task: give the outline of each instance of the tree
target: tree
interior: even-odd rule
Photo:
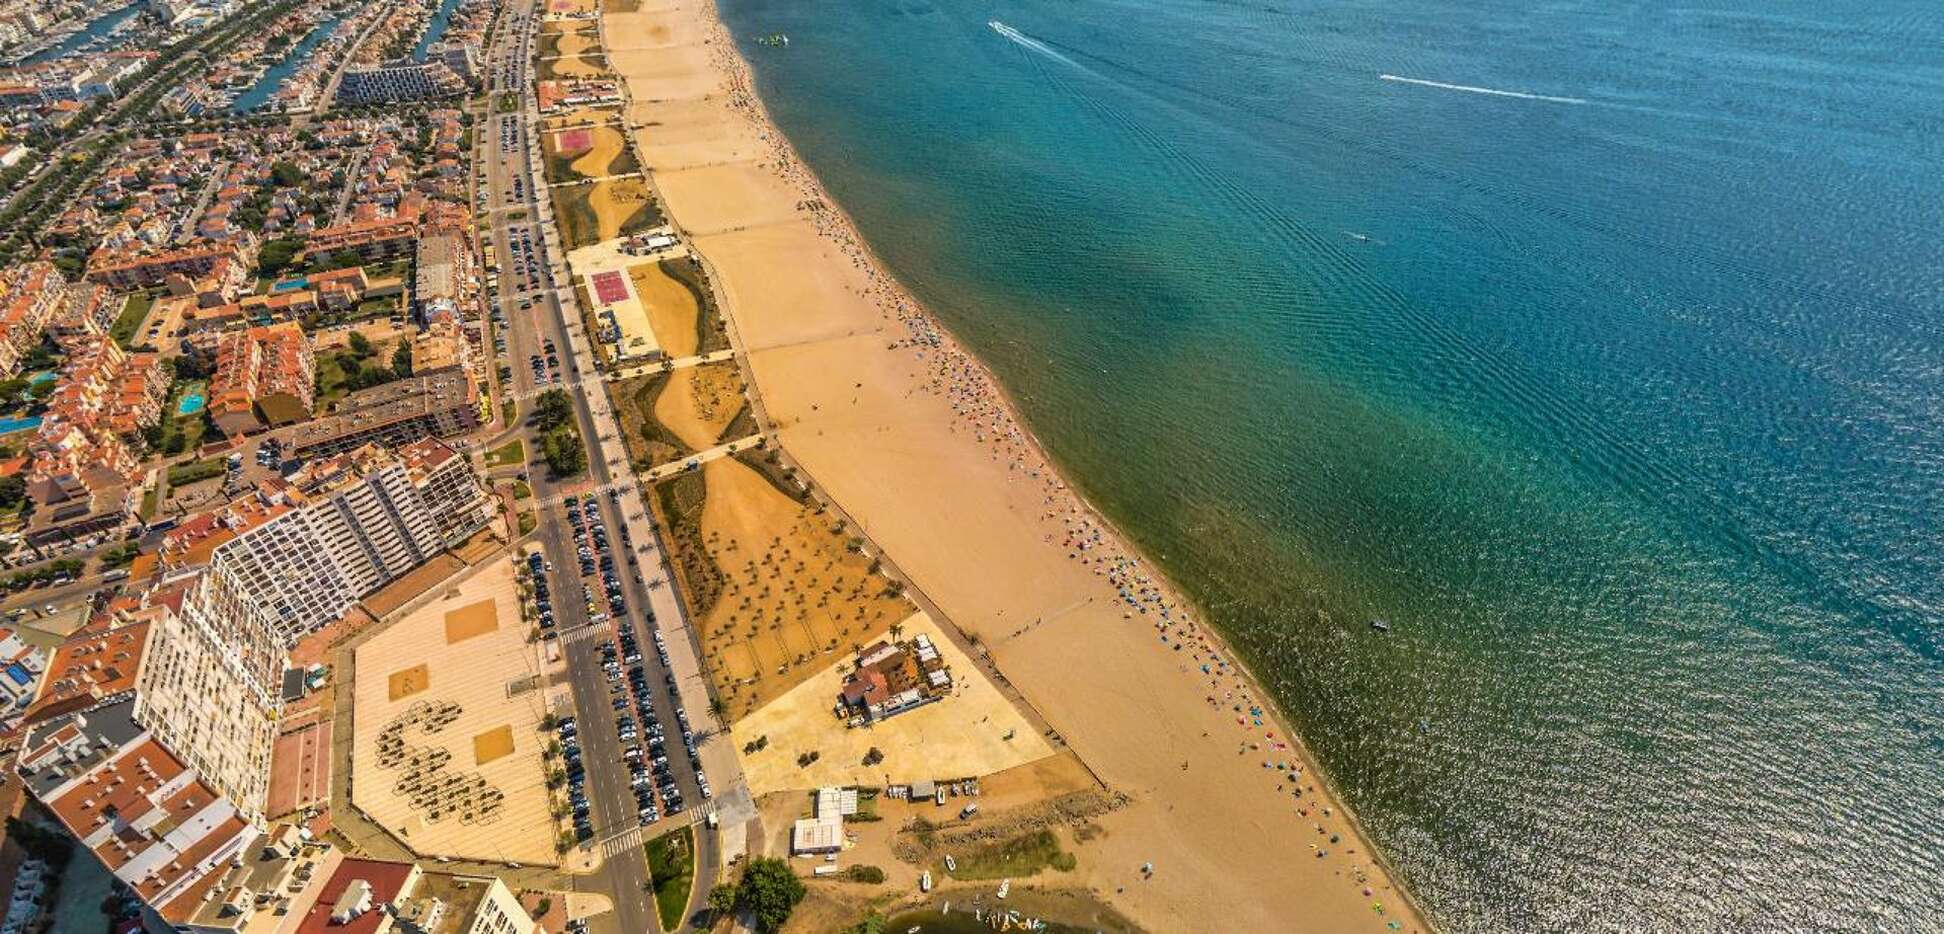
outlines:
[[[794,907],[805,895],[804,885],[791,871],[787,864],[780,858],[757,858],[750,863],[737,889],[737,907],[751,913],[758,931],[771,932],[779,930],[787,920]]]
[[[561,477],[573,476],[585,471],[587,464],[586,450],[579,437],[571,428],[563,427],[544,436],[542,445],[545,458],[555,475]]]
[[[0,509],[15,509],[26,499],[27,485],[25,479],[20,475],[16,474],[0,478]]]
[[[297,253],[301,252],[305,244],[302,239],[292,238],[279,238],[264,243],[260,250],[258,259],[260,272],[264,277],[273,278],[279,274],[292,263]]]
[[[301,185],[305,178],[304,173],[295,165],[285,160],[278,160],[271,165],[271,178],[277,186],[289,188]]]
[[[738,890],[736,885],[732,883],[725,883],[717,885],[709,891],[708,902],[712,910],[718,914],[725,914],[733,910],[738,900]]]
[[[371,343],[361,332],[354,331],[349,335],[348,346],[351,352],[358,357],[362,358],[370,356],[373,349]]]
[[[413,371],[413,358],[411,344],[407,341],[401,340],[394,351],[391,360],[391,366],[394,374],[401,379],[411,376]]]
[[[567,423],[573,416],[572,398],[563,390],[556,388],[547,390],[539,395],[535,400],[534,419],[540,430],[549,432]]]

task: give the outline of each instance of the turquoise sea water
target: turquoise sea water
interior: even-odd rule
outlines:
[[[1944,8],[1932,2],[1350,3],[722,0],[776,119],[893,268],[1000,375],[1060,464],[1206,607],[1252,661],[1432,915],[1451,931],[1939,930],[1944,905],[1944,262]]]

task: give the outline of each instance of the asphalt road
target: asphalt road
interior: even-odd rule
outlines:
[[[612,718],[598,713],[607,710],[606,687],[592,643],[583,639],[568,639],[563,647],[576,708],[589,803],[596,841],[636,824],[636,811]],[[475,136],[485,170],[488,208],[498,208],[515,199],[513,179],[529,180],[531,171],[524,120],[494,113],[501,92],[524,89],[532,81],[533,2],[522,0],[509,7],[507,27],[500,30],[488,58],[489,89],[488,113]],[[578,563],[557,497],[566,492],[537,469],[531,471],[531,484],[537,501],[549,504],[539,515],[536,537],[554,568],[552,586],[558,633],[569,634],[589,625],[580,586],[573,576]],[[645,857],[639,851],[604,859],[597,874],[576,877],[576,886],[611,897],[615,910],[590,919],[593,930],[632,934],[656,930]],[[549,316],[537,310],[521,311],[517,304],[527,293],[512,268],[508,247],[515,227],[527,227],[527,221],[509,225],[506,212],[495,212],[491,236],[502,263],[499,304],[507,320],[508,352],[516,392],[538,389],[525,361],[540,350]],[[530,218],[537,209],[536,194],[529,181],[519,192]],[[514,130],[514,144],[508,148],[501,143],[502,120]],[[523,431],[529,452],[538,450],[533,431]],[[536,235],[536,249],[545,249]]]
[[[600,610],[607,606],[596,581],[580,579],[574,538],[560,501],[564,495],[633,480],[624,463],[619,471],[595,450],[587,475],[560,482],[547,477],[535,432],[523,425],[517,430],[537,460],[529,469],[539,522],[534,535],[550,563],[554,608],[576,708],[595,847],[604,858],[599,874],[586,878],[590,889],[602,886],[615,901],[615,912],[594,918],[594,927],[633,934],[657,929],[642,843],[646,836],[667,831],[695,817],[702,797],[681,744],[674,703],[648,633],[649,581],[666,580],[667,570],[624,542],[625,506],[639,497],[597,497],[628,605],[627,619],[589,623],[585,602],[591,594]],[[507,28],[487,65],[492,85],[487,115],[475,136],[485,168],[492,237],[500,262],[499,303],[507,322],[507,362],[512,372],[511,396],[526,399],[553,384],[568,389],[583,439],[599,439],[602,434],[580,379],[596,375],[594,361],[578,359],[566,329],[572,313],[553,290],[552,270],[556,262],[546,231],[531,127],[538,118],[531,93],[531,30]],[[617,625],[635,627],[656,711],[668,735],[670,768],[688,810],[643,830],[615,722],[614,692],[601,667],[599,645],[613,642]],[[719,860],[713,835],[698,826],[698,879],[712,879]],[[523,232],[539,274],[529,279],[510,244]],[[523,98],[522,114],[494,114],[501,93],[517,90]],[[539,380],[529,361],[537,354],[544,358],[551,339],[559,366],[545,365]],[[698,909],[706,899],[703,884],[691,902]],[[605,392],[598,380],[591,380],[593,394]],[[514,15],[531,8],[521,3]]]

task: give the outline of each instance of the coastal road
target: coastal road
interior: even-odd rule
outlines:
[[[596,486],[613,488],[614,494],[601,497],[601,508],[616,542],[628,551],[625,567],[631,566],[637,573],[622,575],[631,613],[627,625],[658,628],[666,642],[677,695],[696,736],[699,758],[716,794],[704,803],[690,779],[676,768],[696,831],[696,885],[691,894],[690,916],[705,906],[707,889],[723,863],[716,835],[700,818],[715,812],[726,826],[753,821],[757,815],[732,742],[714,711],[714,698],[701,662],[700,646],[666,564],[666,552],[635,478],[606,386],[599,378],[594,346],[583,325],[552,216],[552,203],[540,195],[546,191],[538,139],[531,132],[525,136],[530,216],[540,221],[543,283],[549,290],[541,308],[555,319],[542,327],[554,335],[563,362],[561,375],[572,397],[585,440],[590,444],[589,472]],[[539,127],[541,119],[530,86],[520,89],[528,126]],[[662,711],[665,724],[670,710]]]
[[[587,639],[562,639],[569,682],[576,710],[591,820],[596,841],[638,823],[595,644]],[[487,71],[495,80],[482,130],[474,135],[485,174],[487,204],[498,207],[514,197],[513,178],[523,178],[528,170],[523,139],[509,150],[501,145],[500,117],[491,115],[492,101],[509,88],[496,84],[502,73],[499,63],[511,64],[522,85],[526,82],[532,34],[532,0],[519,0],[503,12],[505,26],[497,32]],[[566,491],[546,477],[544,469],[529,470],[530,484],[540,507],[535,536],[553,570],[550,574],[558,632],[565,635],[589,628],[575,550],[559,501]],[[645,857],[620,855],[603,859],[595,873],[573,877],[575,887],[610,897],[614,911],[590,918],[591,929],[609,934],[633,934],[656,930]],[[541,315],[517,307],[523,290],[517,286],[510,247],[516,233],[529,225],[509,221],[507,213],[495,213],[489,234],[508,274],[500,281],[499,308],[505,320],[514,391],[535,391],[534,374],[524,364],[533,354],[542,353]],[[529,452],[537,452],[539,439],[529,427],[517,429]],[[526,130],[515,120],[511,130],[524,138]],[[523,191],[531,214],[533,189]]]
[[[530,67],[531,25],[515,22],[487,68],[495,83],[488,98],[495,105],[502,93],[516,90],[525,105],[520,115],[490,115],[479,135],[492,237],[503,260],[499,302],[508,323],[508,361],[514,374],[510,397],[528,399],[552,385],[568,391],[582,437],[594,445],[587,480],[554,481],[538,463],[529,472],[540,519],[535,536],[554,567],[555,610],[579,720],[595,846],[603,860],[599,879],[615,900],[615,913],[595,918],[596,927],[632,933],[655,929],[641,840],[705,813],[697,781],[674,735],[670,737],[670,770],[690,811],[639,830],[637,808],[615,723],[611,689],[600,666],[599,649],[618,625],[636,626],[655,709],[668,732],[680,733],[673,710],[679,696],[700,737],[712,717],[696,704],[690,687],[702,681],[682,613],[661,583],[669,577],[624,456],[613,459],[619,433],[574,308],[564,283],[540,177]],[[588,623],[574,540],[560,503],[565,494],[594,492],[614,549],[629,611],[625,620]],[[680,692],[671,696],[643,626],[662,627]],[[697,827],[697,880],[712,880],[719,861],[712,833]],[[537,381],[529,362],[536,353],[544,359],[551,340],[561,365],[546,367],[547,385]],[[525,258],[511,250],[515,239],[528,244],[539,272],[538,281],[523,283]],[[707,765],[725,744],[702,741],[701,750]],[[529,426],[519,427],[530,449],[537,454],[540,440]],[[500,144],[502,120],[515,141],[510,150]],[[510,65],[515,86],[505,86],[506,68]],[[509,203],[525,213],[502,211]]]

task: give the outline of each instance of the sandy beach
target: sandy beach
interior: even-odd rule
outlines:
[[[1134,802],[1100,819],[1106,832],[1079,850],[1079,868],[1058,884],[1083,886],[1151,930],[1387,931],[1426,928],[1258,689],[1194,612],[1052,470],[985,369],[960,349],[879,265],[767,118],[709,0],[656,5],[638,11],[606,15],[604,48],[625,81],[638,148],[667,213],[707,263],[783,447],[958,627],[990,653],[998,668],[1101,779]]]

